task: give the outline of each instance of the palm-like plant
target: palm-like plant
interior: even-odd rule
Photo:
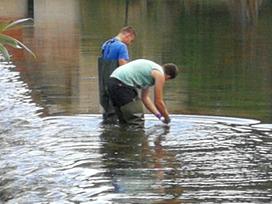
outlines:
[[[5,25],[1,24],[0,25],[0,55],[1,53],[6,61],[10,61],[10,56],[8,51],[6,47],[4,46],[8,45],[14,48],[20,49],[24,49],[30,53],[34,58],[36,58],[35,54],[26,46],[23,43],[16,39],[5,34],[3,34],[3,32],[8,30],[19,26],[28,21],[33,21],[33,19],[31,18],[26,18],[24,19],[20,19]]]

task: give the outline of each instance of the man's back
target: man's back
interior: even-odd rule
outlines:
[[[128,50],[126,44],[122,42],[116,38],[113,38],[105,42],[102,46],[102,58],[105,60],[117,60],[121,59],[129,61],[129,57]]]
[[[121,81],[127,85],[130,86],[140,88],[145,88],[154,85],[154,80],[152,76],[151,77],[151,72],[154,68],[155,69],[159,71],[163,74],[164,72],[162,67],[158,64],[152,61],[144,59],[139,59],[130,62],[118,68],[112,73],[111,77],[113,77]]]
[[[123,28],[122,28],[117,36],[113,38],[106,41],[101,47],[101,55],[98,62],[99,84],[99,89],[100,103],[103,108],[103,118],[106,119],[111,117],[109,116],[114,116],[114,109],[109,99],[108,90],[108,83],[109,77],[113,70],[114,70],[119,66],[127,63],[129,59],[128,49],[127,47],[134,39],[136,35],[135,31],[132,27],[128,26]]]

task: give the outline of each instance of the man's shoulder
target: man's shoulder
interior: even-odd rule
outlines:
[[[102,47],[105,46],[126,46],[125,43],[124,43],[116,38],[115,37],[110,39],[109,39],[104,42],[102,46]]]
[[[153,61],[146,59],[136,59],[138,60],[134,60],[135,62],[143,64],[147,64],[153,68],[161,67],[162,66]]]
[[[140,63],[145,63],[149,64],[156,63],[150,60],[141,58],[142,59],[136,59],[131,62]]]
[[[127,45],[123,42],[118,40],[114,42],[114,45],[127,48]]]
[[[120,50],[121,49],[127,49],[127,48],[126,44],[118,40],[115,41],[106,45],[107,46],[111,47],[111,48]]]

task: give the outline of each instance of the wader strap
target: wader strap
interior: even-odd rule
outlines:
[[[113,38],[109,40],[104,43],[102,47],[101,54],[102,58],[104,55],[105,47],[115,42],[116,42],[117,39],[115,38]]]
[[[118,61],[116,60],[105,60],[101,57],[99,57],[98,60],[98,73],[99,97],[100,103],[104,110],[104,116],[107,117],[107,115],[114,114],[114,112],[115,112],[110,100],[108,90],[108,84],[109,78],[111,74],[118,66]]]

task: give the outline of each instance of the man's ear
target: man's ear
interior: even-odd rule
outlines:
[[[170,75],[167,75],[166,73],[165,78],[167,80],[171,79]]]

